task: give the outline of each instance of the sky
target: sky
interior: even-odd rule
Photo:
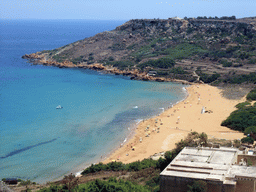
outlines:
[[[158,0],[0,0],[0,18],[3,19],[83,19],[106,20],[119,20],[142,19],[151,19],[156,18],[165,19],[177,16],[181,18],[185,17],[210,16],[230,16],[234,15],[238,18],[245,17],[251,17],[256,16],[256,0],[164,0],[166,1]]]

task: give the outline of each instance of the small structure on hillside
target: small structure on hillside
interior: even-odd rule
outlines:
[[[188,185],[192,185],[194,181],[202,180],[207,182],[208,192],[255,192],[256,188],[256,155],[250,151],[241,151],[235,148],[222,147],[218,148],[200,147],[197,148],[193,147],[185,147],[165,169],[160,173],[160,192],[169,192],[173,191],[178,192],[188,191]]]
[[[147,75],[150,76],[155,76],[157,73],[157,71],[149,71]]]

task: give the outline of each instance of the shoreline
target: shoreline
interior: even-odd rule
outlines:
[[[117,75],[122,75],[131,77],[131,79],[140,80],[158,81],[161,82],[165,81],[190,85],[187,89],[187,95],[184,99],[173,105],[173,107],[166,110],[162,113],[154,117],[144,120],[133,130],[131,132],[131,138],[124,142],[121,148],[117,147],[110,151],[110,153],[105,155],[105,158],[96,160],[95,162],[101,162],[106,163],[114,161],[120,161],[124,163],[128,163],[147,158],[157,153],[167,151],[172,149],[175,147],[175,143],[184,138],[190,131],[205,132],[209,137],[216,138],[233,139],[241,138],[243,134],[227,128],[220,128],[221,121],[226,119],[231,112],[235,110],[234,106],[238,103],[243,101],[243,99],[234,100],[233,104],[230,106],[231,101],[221,96],[219,88],[204,84],[196,85],[195,83],[191,83],[182,80],[168,79],[160,77],[152,77],[143,72],[143,73],[136,71],[122,71],[115,68],[107,68],[99,63],[85,66],[81,64],[75,65],[70,62],[59,63],[54,61],[47,61],[42,55],[32,54],[23,56],[24,59],[28,59],[35,64],[40,64],[50,66],[55,66],[61,68],[65,67],[72,68],[79,68],[90,69],[98,71],[103,71],[106,73],[111,73]],[[218,96],[229,103],[228,112],[222,113],[222,119],[218,123],[217,129],[214,134],[211,131],[202,129],[202,124],[194,125],[189,129],[184,128],[185,123],[182,128],[180,125],[184,123],[178,118],[179,127],[175,126],[175,120],[171,117],[175,116],[180,117],[185,115],[184,113],[177,115],[180,111],[185,103],[185,100],[192,101],[193,91],[195,87],[200,88],[205,87],[215,89],[214,92],[219,94]],[[150,135],[146,138],[144,129],[149,125]],[[176,114],[174,114],[170,111],[175,108],[178,109]],[[189,104],[193,103],[193,107],[191,109],[196,105],[195,99]],[[170,123],[172,127],[167,127],[165,123]],[[79,171],[75,173],[78,177],[82,171]],[[230,136],[224,135],[227,133],[235,133]],[[200,114],[201,109],[197,107],[197,111]],[[200,106],[201,108],[204,102],[200,101]],[[158,123],[154,122],[154,118],[157,118]],[[171,119],[170,121],[166,119],[167,117]],[[217,102],[215,105],[221,104]],[[82,168],[84,169],[90,165]],[[198,119],[198,113],[196,117]],[[221,132],[219,131],[225,129]]]
[[[182,100],[173,105],[173,107],[167,109],[159,115],[140,122],[135,130],[134,136],[130,139],[120,148],[116,150],[105,159],[100,162],[107,163],[114,161],[128,163],[147,158],[157,153],[165,152],[174,148],[175,147],[175,143],[186,137],[190,131],[205,132],[208,136],[208,138],[215,138],[232,140],[236,139],[240,139],[243,137],[243,133],[220,126],[221,121],[225,120],[231,112],[235,110],[235,104],[245,101],[244,97],[240,99],[232,100],[224,98],[221,94],[221,89],[205,84],[198,85],[193,85],[186,87],[187,92],[187,96]],[[201,114],[202,105],[206,108],[208,113]],[[144,130],[149,127],[149,138],[144,135],[148,133]],[[217,99],[211,101],[214,96]],[[192,118],[191,114],[195,114]],[[157,133],[158,127],[159,129],[159,133]],[[215,117],[217,118],[215,122]]]
[[[45,55],[46,54],[38,54],[41,52],[36,52],[38,53],[26,54],[21,57],[25,59],[29,60],[29,62],[34,64],[35,65],[40,65],[53,66],[61,68],[76,68],[89,69],[97,71],[104,71],[105,73],[109,73],[117,75],[121,75],[130,77],[131,80],[153,81],[162,82],[174,82],[189,85],[193,84],[185,80],[167,78],[165,77],[157,77],[149,75],[145,72],[141,72],[137,69],[129,70],[121,70],[115,67],[111,66],[104,66],[104,65],[100,63],[96,63],[90,64],[80,63],[76,65],[69,61],[59,62],[52,60],[48,60]]]
[[[130,131],[126,138],[120,143],[117,144],[108,154],[104,154],[104,157],[98,159],[89,165],[86,165],[82,170],[76,171],[74,175],[77,177],[80,177],[82,172],[88,167],[92,164],[96,164],[101,162],[105,163],[113,154],[121,148],[125,146],[125,144],[128,144],[136,135],[136,131],[141,123],[149,120],[152,119],[156,118],[162,114],[163,112],[159,113],[161,114],[157,114],[148,118],[144,119],[139,119],[135,120],[139,122],[135,122],[132,127],[128,127],[130,128]],[[172,108],[179,103],[185,100],[189,95],[187,89],[186,89],[188,86],[187,87],[183,87],[180,89],[185,89],[185,95],[182,99],[175,102],[176,103],[171,103],[167,106],[166,107],[165,111],[170,109]],[[172,82],[175,83],[180,83],[178,82]],[[82,164],[81,167],[83,167]],[[70,174],[72,172],[71,170]],[[60,180],[59,178],[58,180]]]

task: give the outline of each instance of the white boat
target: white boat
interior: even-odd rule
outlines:
[[[60,105],[59,105],[55,108],[57,109],[61,109],[64,108]]]

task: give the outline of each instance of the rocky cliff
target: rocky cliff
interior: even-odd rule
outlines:
[[[43,51],[22,56],[37,64],[52,65],[60,67],[79,67],[105,71],[117,74],[128,75],[133,79],[152,80],[160,81],[177,79],[186,80],[191,82],[201,80],[207,83],[228,82],[232,76],[247,75],[256,71],[256,33],[256,18],[247,18],[231,20],[211,19],[196,19],[192,18],[186,19],[170,18],[165,20],[159,19],[139,19],[131,20],[111,31],[106,31],[62,47],[52,50]]]

